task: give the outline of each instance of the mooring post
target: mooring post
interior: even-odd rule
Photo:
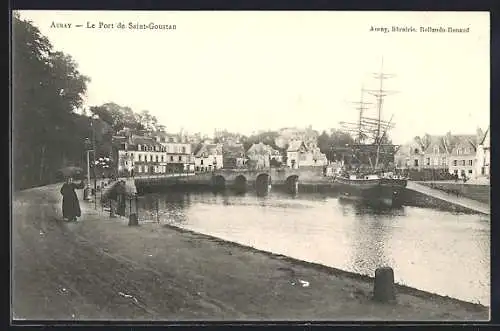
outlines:
[[[389,267],[382,267],[376,269],[375,274],[374,289],[373,294],[373,298],[375,301],[387,303],[388,302],[393,302],[395,299],[394,273],[393,269]]]
[[[115,208],[114,204],[114,200],[112,199],[109,200],[110,212],[110,217],[113,218],[115,217],[115,212],[114,208]]]
[[[156,211],[157,219],[157,223],[160,223],[159,216],[159,199],[160,198],[156,197]]]
[[[128,225],[131,226],[137,226],[138,224],[138,220],[137,213],[132,213],[132,201],[134,200],[133,196],[129,196],[130,205],[129,210],[130,210],[129,215],[129,221]],[[137,209],[137,206],[136,207]]]

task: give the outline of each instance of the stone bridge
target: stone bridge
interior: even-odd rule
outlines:
[[[219,186],[250,186],[262,184],[272,185],[274,184],[296,186],[299,181],[315,179],[322,177],[322,168],[318,167],[317,169],[302,169],[280,168],[274,168],[257,170],[241,169],[220,169],[212,173],[212,184]]]
[[[301,168],[297,169],[285,168],[276,168],[256,170],[242,169],[220,169],[213,172],[190,174],[163,175],[135,177],[134,181],[136,186],[143,188],[158,186],[187,185],[209,185],[213,187],[223,188],[234,188],[243,190],[249,187],[262,188],[268,188],[272,185],[286,185],[293,191],[297,191],[299,182],[305,181],[306,182],[324,180],[322,167],[318,167],[313,169],[307,169]]]

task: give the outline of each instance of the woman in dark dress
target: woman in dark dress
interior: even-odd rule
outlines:
[[[81,217],[81,211],[78,198],[75,189],[83,188],[83,181],[78,185],[73,182],[73,178],[69,177],[66,182],[61,188],[60,192],[63,196],[62,208],[63,214],[63,218],[72,221],[76,221],[77,217]]]

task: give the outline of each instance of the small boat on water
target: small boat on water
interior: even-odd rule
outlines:
[[[376,76],[380,81],[380,87],[376,90],[368,91],[377,98],[377,116],[373,118],[364,116],[364,112],[367,108],[368,103],[363,101],[364,88],[361,92],[361,99],[358,103],[359,117],[358,123],[351,123],[341,122],[345,131],[356,135],[356,144],[343,149],[350,157],[351,161],[355,160],[355,165],[345,165],[340,174],[335,177],[334,181],[338,186],[341,194],[341,198],[366,202],[372,204],[388,206],[400,206],[402,202],[402,193],[407,184],[407,179],[393,174],[386,164],[393,162],[395,153],[398,147],[390,143],[387,138],[388,129],[395,127],[391,120],[385,121],[381,119],[383,99],[390,91],[382,89],[382,80],[391,77],[381,71]]]

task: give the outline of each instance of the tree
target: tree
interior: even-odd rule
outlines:
[[[79,73],[77,65],[69,55],[55,51],[47,38],[40,33],[39,29],[30,22],[21,19],[16,12],[13,17],[13,117],[14,185],[16,189],[46,183],[55,178],[56,168],[64,166],[69,163],[80,164],[82,157],[83,138],[81,134],[89,127],[81,127],[78,121],[79,116],[73,111],[81,106],[89,78]]]

